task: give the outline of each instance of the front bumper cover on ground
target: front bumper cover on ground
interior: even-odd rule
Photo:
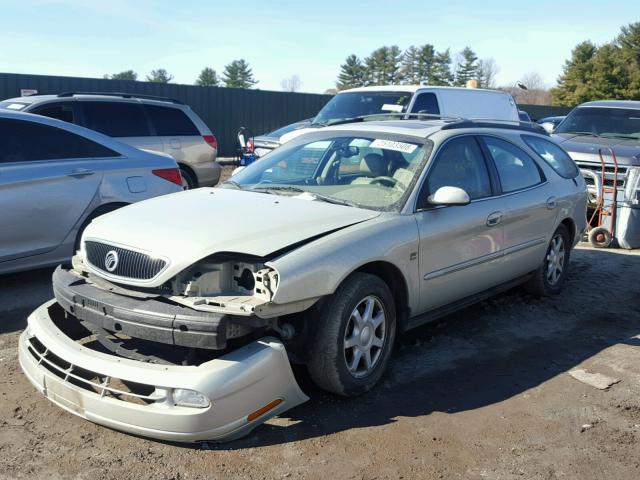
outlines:
[[[19,339],[19,359],[22,370],[34,386],[55,404],[76,415],[105,426],[134,434],[163,440],[184,442],[207,441],[229,441],[243,436],[268,419],[308,400],[297,384],[292,372],[285,348],[277,339],[266,337],[216,359],[197,366],[180,366],[151,364],[103,353],[84,347],[64,334],[56,325],[50,316],[63,311],[52,299],[29,315],[27,328]],[[211,401],[207,408],[199,408],[175,405],[173,394],[175,389],[188,389],[205,395]],[[123,385],[137,385],[147,392],[122,395]],[[94,374],[96,380],[86,380]]]

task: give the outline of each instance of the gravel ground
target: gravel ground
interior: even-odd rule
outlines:
[[[49,281],[51,269],[0,277],[0,478],[95,479],[307,478],[312,479],[436,478],[495,479],[640,479],[640,252],[590,249],[582,244],[573,254],[571,275],[561,296],[540,300],[528,295],[518,288],[406,335],[401,341],[381,385],[365,396],[354,399],[337,398],[314,389],[302,372],[298,380],[312,400],[257,428],[249,437],[229,444],[180,445],[151,441],[100,427],[60,410],[35,391],[22,374],[17,363],[16,342],[30,310],[51,296]],[[567,372],[575,367],[621,380],[608,390],[598,390],[571,377]]]

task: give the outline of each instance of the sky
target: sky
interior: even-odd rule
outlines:
[[[493,58],[499,68],[497,79],[499,85],[512,85],[527,73],[537,72],[549,86],[554,85],[573,47],[586,39],[602,45],[616,37],[622,25],[640,21],[640,0],[595,0],[477,1],[442,0],[436,1],[325,0],[314,2],[298,0],[255,1],[175,0],[171,1],[77,0],[0,0],[2,24],[0,31],[0,72],[92,77],[133,69],[142,80],[152,69],[163,68],[174,76],[174,83],[193,84],[202,68],[212,66],[220,75],[229,61],[242,58],[249,62],[261,90],[281,90],[281,80],[298,74],[303,92],[320,93],[334,86],[342,62],[351,53],[363,58],[382,45],[398,45],[402,50],[411,45],[433,44],[437,50],[451,49],[454,54],[469,45],[481,58]]]

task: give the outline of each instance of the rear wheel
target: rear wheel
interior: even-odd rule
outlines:
[[[310,359],[307,365],[311,377],[320,388],[343,396],[353,396],[361,394],[372,388],[382,376],[386,368],[395,338],[396,318],[394,300],[388,287],[379,277],[369,274],[357,273],[349,277],[329,299],[320,310],[310,348]]]
[[[197,182],[193,173],[184,166],[180,166],[180,171],[182,178],[182,186],[183,190],[189,190],[197,187]]]
[[[570,242],[568,230],[564,225],[560,225],[553,234],[543,261],[532,277],[525,286],[531,293],[541,296],[548,296],[556,294],[561,291],[567,274],[570,257]]]

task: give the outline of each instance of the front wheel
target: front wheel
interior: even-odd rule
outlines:
[[[396,313],[393,297],[386,283],[376,276],[364,273],[355,273],[346,280],[321,308],[315,325],[310,347],[310,358],[307,365],[311,378],[322,389],[344,396],[355,396],[366,392],[376,384],[385,371],[395,339],[396,321]]]
[[[525,286],[528,291],[539,296],[548,296],[560,293],[566,277],[569,265],[570,255],[570,240],[568,231],[564,225],[560,225],[554,233],[548,246],[543,262]]]

